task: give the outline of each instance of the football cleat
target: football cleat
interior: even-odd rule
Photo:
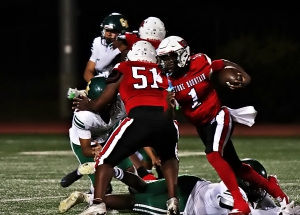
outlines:
[[[179,200],[175,197],[173,197],[169,199],[166,204],[167,206],[167,215],[180,215],[179,206]]]
[[[64,188],[69,186],[75,182],[75,181],[79,180],[82,176],[83,175],[78,175],[77,173],[77,169],[67,175],[62,179],[60,183],[63,188],[64,186]]]
[[[59,206],[59,210],[62,214],[63,213],[67,211],[74,206],[80,203],[84,203],[85,202],[89,203],[89,194],[84,193],[76,191],[72,193],[71,194],[68,198],[67,198],[61,201]]]
[[[287,204],[289,203],[289,199],[287,195],[284,193],[280,187],[276,176],[270,175],[269,177],[268,175],[269,186],[268,193],[275,199],[280,203]]]
[[[85,175],[94,174],[95,172],[95,162],[89,162],[79,165],[78,170],[79,173],[83,175]]]
[[[107,213],[106,206],[104,202],[103,202],[99,204],[93,204],[84,211],[78,215],[106,215]]]

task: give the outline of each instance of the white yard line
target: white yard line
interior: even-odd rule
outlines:
[[[34,151],[20,152],[20,154],[25,155],[74,155],[74,153],[70,150],[66,151]]]
[[[20,154],[25,155],[74,155],[73,152],[68,150],[69,151],[34,151],[20,152]],[[200,155],[205,155],[205,153],[203,152],[187,151],[179,151],[179,157],[193,156]]]
[[[54,199],[66,197],[67,196],[50,196],[46,197],[36,197],[26,198],[22,198],[10,199],[0,200],[1,203],[10,202],[26,201],[38,200],[47,199]]]

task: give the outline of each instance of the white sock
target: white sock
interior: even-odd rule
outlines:
[[[114,177],[115,178],[119,180],[122,180],[124,176],[124,171],[121,169],[117,167],[114,167],[115,174]]]
[[[141,162],[143,159],[143,155],[137,151],[137,152],[134,153],[138,156],[138,157]]]

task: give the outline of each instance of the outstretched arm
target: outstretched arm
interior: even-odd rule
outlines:
[[[73,109],[84,110],[86,110],[94,112],[99,112],[107,107],[114,99],[118,92],[121,80],[122,80],[122,76],[120,76],[120,78],[115,82],[108,84],[105,88],[101,95],[101,96],[96,99],[92,100],[90,100],[86,97],[82,98],[75,98],[73,104],[74,104]]]

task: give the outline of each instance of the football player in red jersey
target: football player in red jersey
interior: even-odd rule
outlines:
[[[150,42],[154,47],[156,49],[159,45],[161,41],[165,38],[166,34],[166,32],[164,24],[159,18],[155,17],[149,17],[143,21],[140,25],[138,33],[139,34],[127,32],[125,35],[128,49],[131,49],[132,45],[138,41],[143,40]]]
[[[234,208],[245,214],[249,214],[250,210],[239,191],[235,175],[257,186],[262,188],[279,201],[288,202],[288,197],[279,187],[275,179],[271,177],[266,179],[257,174],[250,166],[242,163],[237,155],[230,138],[233,131],[233,120],[238,122],[247,124],[251,126],[254,122],[256,114],[256,110],[246,107],[243,109],[245,116],[238,111],[222,106],[217,94],[210,80],[211,74],[221,70],[226,66],[232,66],[238,69],[242,76],[242,80],[236,80],[234,84],[227,86],[232,89],[240,88],[246,86],[250,81],[249,75],[238,65],[232,62],[225,60],[216,60],[212,61],[207,55],[201,53],[193,55],[190,54],[190,49],[186,41],[180,37],[176,36],[171,36],[164,39],[160,44],[157,50],[158,61],[163,73],[167,74],[172,85],[175,98],[181,107],[186,118],[195,126],[200,137],[205,146],[205,151],[207,159],[214,168],[223,182],[224,182],[230,191],[235,201]]]
[[[159,46],[160,42],[165,38],[166,34],[166,32],[164,24],[159,18],[155,17],[149,17],[146,19],[142,21],[144,22],[141,23],[138,31],[128,32],[127,32],[123,35],[119,35],[116,41],[115,40],[112,47],[117,48],[127,46],[127,50],[131,49],[132,45],[138,41],[146,41],[150,42],[155,49]]]
[[[157,48],[161,41],[165,38],[166,34],[165,26],[164,24],[159,18],[155,17],[149,17],[142,21],[138,30],[139,31],[130,32],[126,32],[123,36],[123,34],[118,36],[118,38],[114,43],[114,48],[117,48],[122,49],[125,45],[127,50],[125,51],[121,54],[121,58],[124,59],[125,57],[125,53],[131,49],[133,44],[137,42],[138,41],[146,41],[150,42],[155,49]],[[148,150],[147,153],[142,155],[145,156],[145,160],[143,164],[150,172],[154,165],[159,179],[163,177],[161,170],[160,165],[153,164],[159,159],[155,156],[152,156],[152,158],[150,158],[150,153],[148,156]],[[149,148],[147,149],[153,151],[153,149]],[[155,152],[153,152],[152,155],[155,155]]]
[[[174,101],[167,102],[164,92],[168,87],[168,81],[166,77],[160,75],[160,71],[156,62],[156,52],[154,47],[147,41],[137,41],[127,55],[127,61],[117,64],[108,79],[108,83],[104,91],[98,99],[90,101],[86,98],[74,102],[79,110],[88,110],[97,112],[106,107],[114,98],[119,93],[125,105],[127,116],[113,132],[97,157],[96,162],[96,179],[93,205],[81,214],[106,214],[105,197],[105,190],[112,178],[113,174],[113,167],[126,158],[141,148],[147,146],[152,147],[161,159],[162,170],[167,184],[169,198],[167,202],[167,208],[168,214],[179,214],[179,201],[177,198],[176,188],[178,177],[178,159],[177,154],[178,128],[177,124],[173,122]],[[165,111],[164,109],[167,104],[169,108]]]

